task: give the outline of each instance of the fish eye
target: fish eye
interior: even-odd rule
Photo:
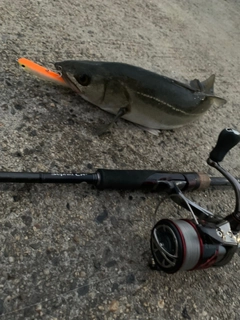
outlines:
[[[23,64],[22,63],[21,67],[25,68],[25,65]]]
[[[80,76],[77,76],[79,75],[74,76],[78,83],[83,86],[88,86],[90,84],[91,80],[91,79],[88,75],[84,74]]]

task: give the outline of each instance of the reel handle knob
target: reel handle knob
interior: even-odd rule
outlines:
[[[217,162],[221,162],[224,158],[227,153],[236,145],[240,142],[240,133],[237,131],[230,128],[225,128],[227,129],[222,130],[220,134],[219,135],[218,140],[216,145],[210,153],[209,157],[212,161]]]

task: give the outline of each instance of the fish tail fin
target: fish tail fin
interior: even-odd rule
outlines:
[[[215,78],[215,74],[212,74],[211,76],[204,81],[201,82],[202,87],[203,85],[203,90],[205,93],[212,94],[214,93],[214,86]]]
[[[210,77],[205,80],[201,82],[197,79],[195,79],[191,81],[190,82],[191,87],[198,91],[203,92],[209,94],[213,94],[214,92],[214,86],[215,78],[215,74],[212,74]]]
[[[220,107],[226,103],[227,101],[225,99],[215,96],[213,96],[209,95],[208,98],[208,100],[209,98],[211,103],[209,104],[216,106],[216,107]]]

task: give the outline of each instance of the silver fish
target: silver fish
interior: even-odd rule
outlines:
[[[65,82],[84,99],[106,111],[116,115],[110,125],[120,117],[146,128],[153,129],[173,129],[186,125],[202,116],[212,105],[219,106],[223,105],[227,101],[219,97],[215,96],[213,91],[215,75],[211,75],[208,79],[202,82],[196,79],[192,80],[189,84],[185,84],[178,81],[138,67],[122,63],[108,62],[82,61],[69,60],[55,63],[56,69],[60,71]]]

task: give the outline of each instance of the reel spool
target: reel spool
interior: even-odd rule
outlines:
[[[176,272],[180,270],[191,270],[197,265],[200,258],[201,253],[202,243],[196,230],[190,222],[191,221],[177,220],[173,221],[171,220],[165,219],[158,222],[155,226],[152,231],[151,243],[151,247],[154,259],[157,265],[166,272],[171,273]]]
[[[219,236],[219,241],[213,239],[209,234],[205,233],[191,220],[175,220],[163,219],[156,224],[152,230],[151,237],[151,249],[156,268],[168,273],[174,273],[178,271],[187,271],[200,269],[204,269],[215,266],[222,266],[228,263],[237,249],[237,246],[228,245],[221,243]],[[216,229],[208,226],[207,229],[216,231]]]

